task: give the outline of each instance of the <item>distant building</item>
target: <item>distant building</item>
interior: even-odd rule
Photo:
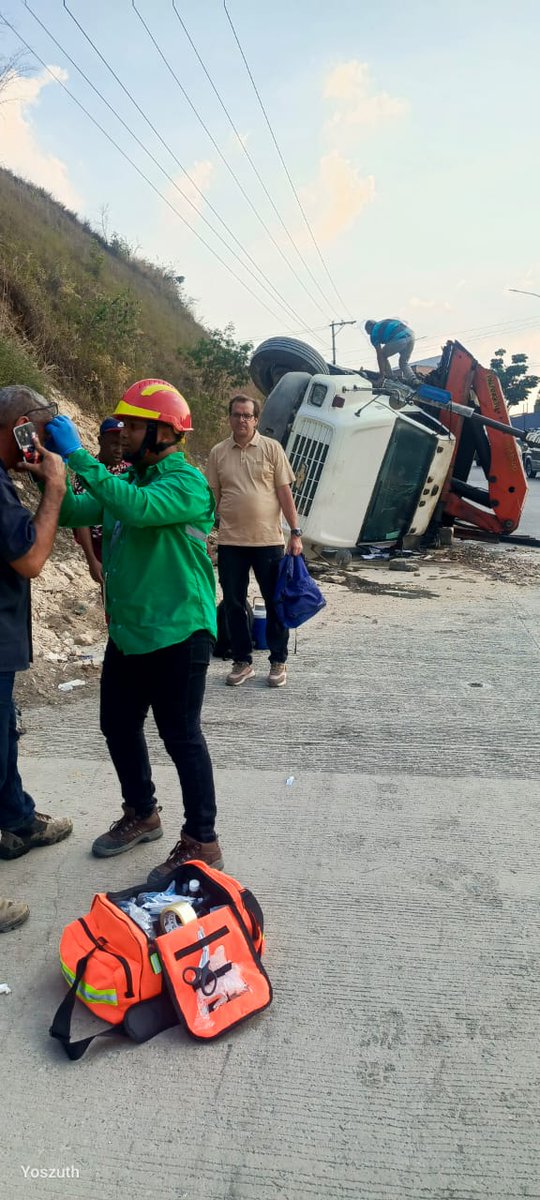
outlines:
[[[540,411],[534,411],[530,413],[521,412],[514,415],[510,414],[511,423],[514,427],[527,432],[540,429]]]

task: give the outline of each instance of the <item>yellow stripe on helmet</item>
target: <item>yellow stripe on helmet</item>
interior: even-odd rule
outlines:
[[[181,395],[172,385],[165,386],[161,383],[157,383],[155,384],[150,384],[142,390],[140,394],[143,396],[151,396],[158,392],[168,391],[176,395]]]
[[[123,415],[158,420],[160,419],[159,414],[154,410],[147,409],[136,405],[131,405],[122,400],[120,400],[116,407],[114,415]]]

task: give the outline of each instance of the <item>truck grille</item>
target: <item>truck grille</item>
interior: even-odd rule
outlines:
[[[327,456],[332,437],[332,428],[317,421],[307,419],[303,421],[299,430],[295,435],[292,448],[288,456],[296,478],[292,490],[298,514],[307,518],[311,509]]]

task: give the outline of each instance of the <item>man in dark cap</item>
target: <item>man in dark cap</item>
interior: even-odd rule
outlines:
[[[104,419],[99,428],[99,446],[98,461],[105,465],[110,474],[119,475],[128,470],[130,464],[123,459],[125,438],[123,421],[113,416]],[[103,583],[102,566],[102,526],[93,526],[89,528],[79,528],[74,531],[76,540],[84,552],[92,579],[102,587]],[[82,481],[76,475],[73,481],[73,491],[77,494],[82,494],[86,490]]]

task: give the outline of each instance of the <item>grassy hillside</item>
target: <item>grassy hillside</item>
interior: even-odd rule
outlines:
[[[97,416],[106,414],[129,382],[144,376],[168,378],[190,398],[203,443],[220,431],[201,396],[200,379],[187,353],[205,334],[181,298],[173,274],[135,256],[118,234],[106,241],[43,191],[13,176],[10,172],[0,169],[0,385],[23,381],[46,392],[52,383]]]

